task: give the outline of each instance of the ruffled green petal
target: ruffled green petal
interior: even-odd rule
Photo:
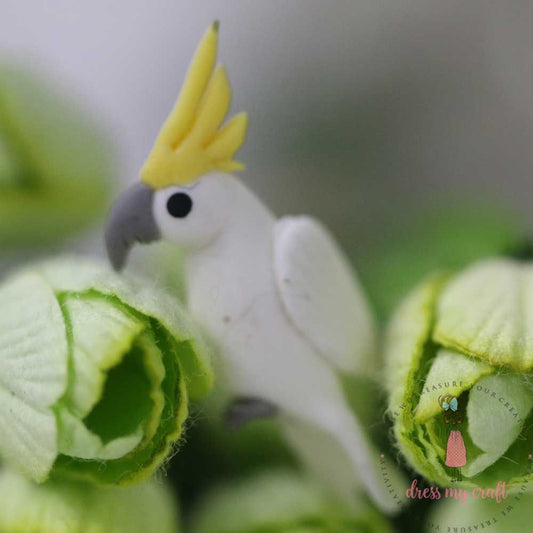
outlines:
[[[96,434],[90,431],[82,421],[64,409],[58,413],[57,421],[59,430],[59,441],[58,445],[60,453],[69,456],[81,459],[94,460],[108,460],[117,459],[132,451],[139,444],[143,437],[142,429],[138,428],[135,432],[129,434],[123,437],[118,437],[106,443]]]
[[[387,388],[389,393],[391,410],[397,413],[405,408],[405,402],[412,403],[412,396],[416,393],[419,386],[416,379],[424,354],[433,323],[435,302],[444,279],[444,275],[438,275],[427,279],[405,300],[394,316],[388,329],[387,334],[385,361],[385,376]]]
[[[96,295],[87,295],[82,298],[75,295],[67,295],[61,299],[61,305],[68,328],[71,341],[71,354],[72,362],[68,390],[63,402],[75,415],[83,418],[88,414],[102,395],[107,371],[119,363],[124,353],[131,348],[135,339],[145,327],[143,321],[120,307],[110,305],[108,301]]]
[[[440,274],[429,278],[424,282],[407,298],[393,318],[387,333],[385,352],[385,376],[389,397],[389,413],[394,421],[394,434],[408,462],[416,469],[420,463],[429,465],[431,479],[442,479],[445,475],[433,451],[429,450],[433,460],[428,461],[426,446],[419,445],[421,440],[426,438],[414,423],[414,416],[424,381],[420,369],[425,367],[436,349],[428,341],[433,323],[435,302],[446,276]]]
[[[431,363],[431,367],[426,377],[420,400],[416,408],[415,423],[423,423],[443,412],[438,399],[445,393],[458,397],[463,392],[470,389],[482,376],[492,373],[493,369],[488,365],[482,362],[452,351],[440,348]]]
[[[39,268],[39,272],[51,285],[57,293],[84,293],[88,291],[94,291],[102,295],[117,298],[129,308],[155,320],[170,332],[173,337],[183,342],[187,341],[192,348],[184,353],[180,361],[188,383],[188,391],[192,400],[203,398],[212,386],[214,378],[210,358],[210,351],[198,329],[180,305],[176,305],[176,299],[160,290],[146,279],[110,275],[109,268],[100,262],[72,257],[67,260],[51,261],[45,263]]]
[[[477,263],[453,279],[443,292],[439,300],[437,317],[433,337],[436,342],[487,362],[493,366],[507,366],[518,372],[525,372],[533,369],[533,277],[533,270],[529,264],[523,264],[516,261],[501,259]]]
[[[189,401],[186,384],[175,356],[180,353],[181,347],[164,329],[158,330],[156,336],[165,369],[165,375],[160,387],[160,391],[165,400],[162,410],[158,410],[158,424],[154,433],[152,424],[152,411],[147,413],[144,435],[138,446],[128,453],[119,458],[107,460],[103,465],[101,459],[88,460],[64,454],[59,455],[55,463],[53,472],[56,476],[65,476],[94,481],[103,484],[132,484],[148,478],[168,458],[183,432],[183,426],[188,415],[188,405]],[[117,413],[115,417],[106,415],[108,408],[114,403],[115,395],[109,395],[110,402],[104,405],[101,411],[102,417],[96,420],[102,432],[102,423],[115,430],[116,426],[113,421],[123,424],[124,411]],[[147,390],[143,400],[152,395]],[[189,349],[188,344],[183,344],[184,349]],[[104,402],[106,397],[104,392]]]
[[[495,462],[506,452],[521,433],[525,422],[533,406],[533,390],[523,380],[520,376],[510,374],[485,377],[478,382],[470,393],[467,407],[468,421],[468,429],[473,442],[483,453],[465,467],[464,472],[466,476],[474,476]]]

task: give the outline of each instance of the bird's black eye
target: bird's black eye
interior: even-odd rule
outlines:
[[[173,217],[178,218],[183,218],[187,216],[192,209],[193,202],[189,195],[185,193],[180,192],[170,196],[167,202],[167,210],[169,214]]]

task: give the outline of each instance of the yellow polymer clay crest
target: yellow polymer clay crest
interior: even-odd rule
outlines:
[[[244,169],[243,164],[232,159],[234,155],[244,142],[248,117],[246,113],[239,113],[221,127],[229,108],[231,99],[231,90],[225,69],[222,65],[215,66],[218,41],[218,22],[215,22],[207,31],[200,43],[190,67],[179,97],[170,115],[161,130],[151,153],[141,171],[141,180],[157,190],[171,185],[186,184],[195,180],[198,176],[214,170],[220,170],[230,172]]]

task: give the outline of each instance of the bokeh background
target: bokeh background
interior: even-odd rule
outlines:
[[[234,90],[233,110],[247,110],[251,117],[248,139],[239,156],[248,165],[244,178],[278,214],[308,212],[322,218],[336,234],[370,285],[384,285],[393,274],[376,258],[385,249],[401,244],[404,235],[413,247],[412,230],[434,225],[438,233],[450,222],[458,239],[480,220],[479,227],[495,227],[487,217],[493,206],[522,225],[533,224],[531,205],[533,156],[533,56],[530,52],[533,42],[533,5],[529,2],[386,0],[197,1],[141,0],[76,2],[66,0],[21,2],[3,0],[0,21],[1,58],[36,70],[73,95],[94,119],[105,124],[112,140],[117,162],[115,176],[120,188],[137,179],[139,169],[161,125],[175,99],[196,43],[213,19],[221,19],[220,59],[226,64]],[[384,310],[392,304],[384,294],[376,304]],[[417,239],[423,249],[434,237],[425,235]]]
[[[247,109],[251,117],[248,140],[239,157],[247,163],[246,180],[278,213],[308,212],[321,217],[350,249],[366,249],[398,229],[400,215],[434,205],[441,196],[496,203],[533,223],[530,206],[533,133],[533,60],[531,56],[533,5],[528,3],[392,0],[312,1],[186,1],[71,2],[66,0],[21,2],[3,0],[0,24],[0,46],[3,57],[33,67],[76,96],[86,109],[109,127],[118,155],[117,180],[124,184],[134,181],[161,123],[172,106],[198,38],[213,19],[221,19],[221,60],[227,65],[234,90],[234,110]]]
[[[459,267],[476,258],[497,253],[531,253],[533,178],[533,2],[409,0],[262,0],[188,1],[94,0],[90,2],[0,0],[0,64],[22,68],[70,99],[104,134],[113,162],[105,171],[111,187],[100,208],[107,212],[117,192],[138,179],[138,172],[164,119],[173,105],[198,40],[213,19],[221,22],[219,59],[227,66],[234,93],[232,111],[246,110],[251,115],[248,138],[238,158],[248,166],[242,177],[277,214],[309,213],[322,219],[337,237],[359,273],[383,322],[400,297],[424,275],[436,267]],[[85,232],[57,246],[0,247],[0,269],[25,257],[65,247],[104,255],[101,217]],[[231,441],[211,460],[237,469]],[[6,210],[0,200],[0,225],[12,225]],[[200,449],[209,437],[192,435]],[[0,197],[12,185],[0,180]]]

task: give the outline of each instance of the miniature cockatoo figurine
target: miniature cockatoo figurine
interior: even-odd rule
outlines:
[[[339,372],[370,376],[375,368],[375,344],[373,320],[358,281],[331,235],[318,221],[306,215],[277,218],[245,185],[230,173],[244,167],[232,158],[243,143],[248,120],[245,113],[238,114],[222,126],[230,104],[231,91],[224,66],[215,66],[219,25],[215,23],[205,34],[193,60],[179,98],[166,121],[141,172],[141,180],[118,199],[110,215],[106,236],[107,252],[115,269],[122,269],[132,243],[166,239],[183,248],[185,255],[187,302],[189,310],[213,342],[220,359],[223,377],[236,399],[228,411],[228,421],[233,427],[258,417],[277,415],[287,439],[309,466],[347,499],[354,499],[354,492],[364,486],[376,502],[387,512],[399,508],[379,470],[379,454],[372,447],[344,397]]]

